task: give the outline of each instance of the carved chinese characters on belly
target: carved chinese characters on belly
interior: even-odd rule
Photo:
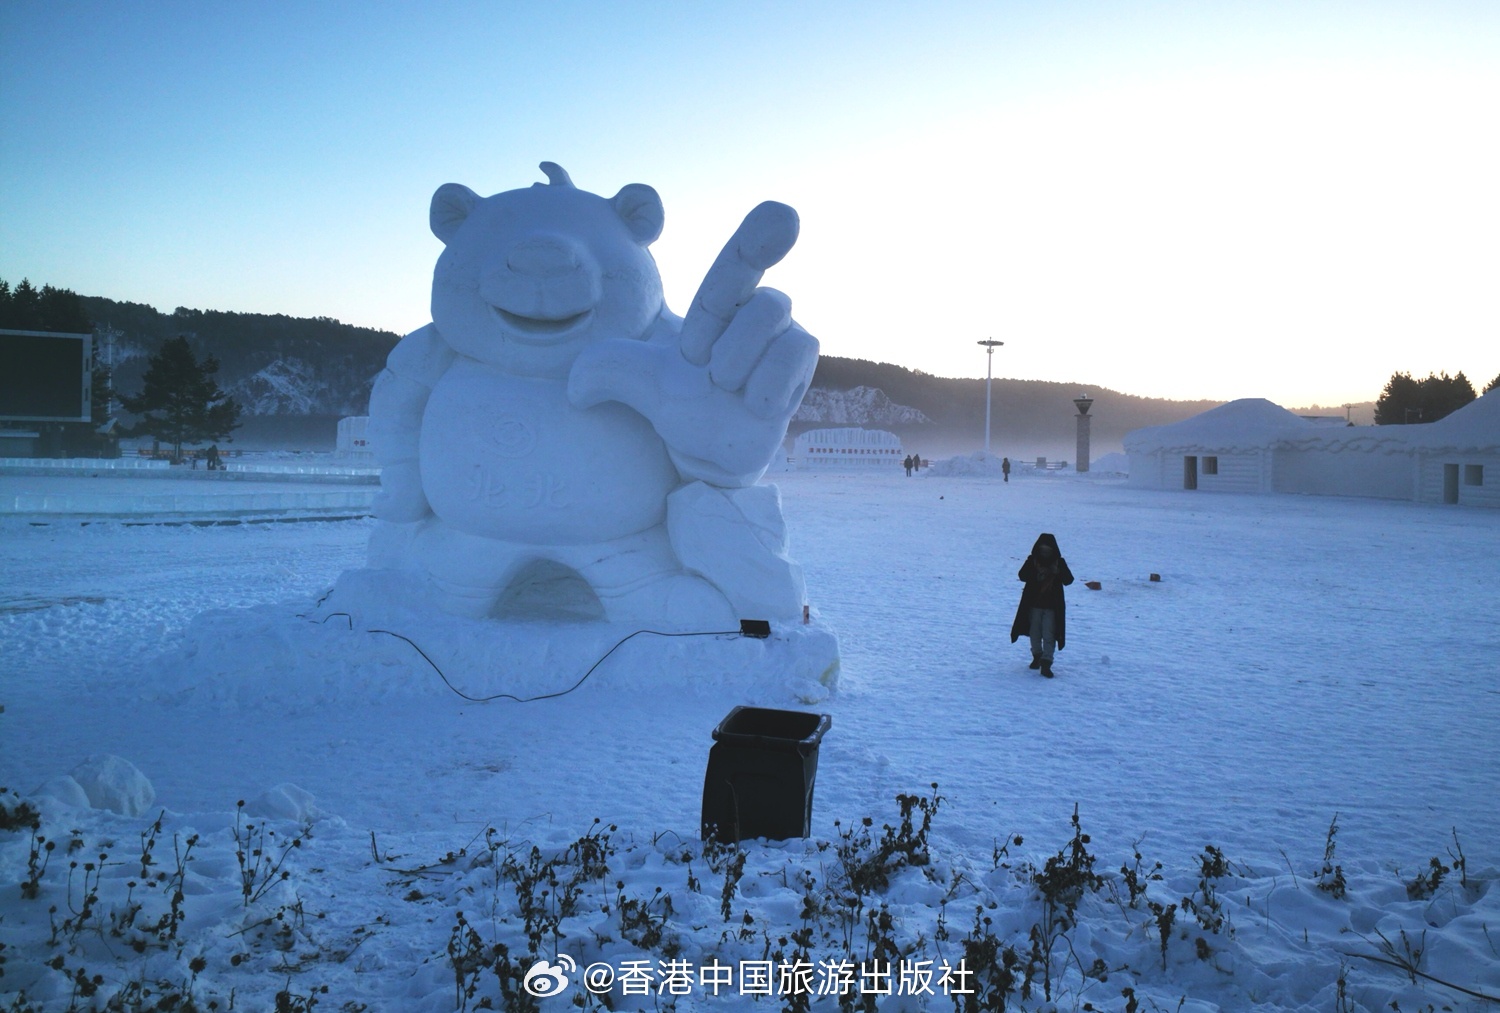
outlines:
[[[563,385],[557,381],[512,377],[475,363],[458,365],[434,388],[422,429],[422,481],[436,515],[469,533],[518,542],[572,544],[609,540],[641,531],[662,522],[665,496],[676,484],[675,472],[649,424],[633,411],[615,403],[582,412],[568,405]],[[468,448],[465,454],[453,453],[455,446]]]

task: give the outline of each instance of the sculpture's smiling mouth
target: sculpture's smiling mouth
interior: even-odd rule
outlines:
[[[545,342],[567,337],[587,323],[593,315],[592,309],[565,317],[554,319],[524,316],[496,307],[491,307],[507,328],[524,339],[528,338]]]

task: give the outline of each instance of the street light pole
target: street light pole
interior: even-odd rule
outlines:
[[[991,419],[992,364],[994,349],[999,346],[1003,346],[1004,342],[987,339],[976,343],[987,348],[986,414],[984,450],[987,455],[990,451]]]

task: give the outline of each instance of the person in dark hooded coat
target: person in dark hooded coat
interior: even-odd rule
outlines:
[[[1011,631],[1011,643],[1023,636],[1029,636],[1032,650],[1031,670],[1040,669],[1044,677],[1053,678],[1052,665],[1055,650],[1065,646],[1065,600],[1063,588],[1073,582],[1074,578],[1052,533],[1041,533],[1018,573],[1024,587]]]

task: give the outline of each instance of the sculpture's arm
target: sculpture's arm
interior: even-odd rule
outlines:
[[[384,521],[407,522],[419,520],[431,513],[420,478],[419,448],[422,419],[431,390],[453,362],[454,354],[431,324],[405,336],[389,354],[386,367],[377,378],[371,393],[369,432],[375,459],[381,466],[382,491],[375,501],[375,515]]]

